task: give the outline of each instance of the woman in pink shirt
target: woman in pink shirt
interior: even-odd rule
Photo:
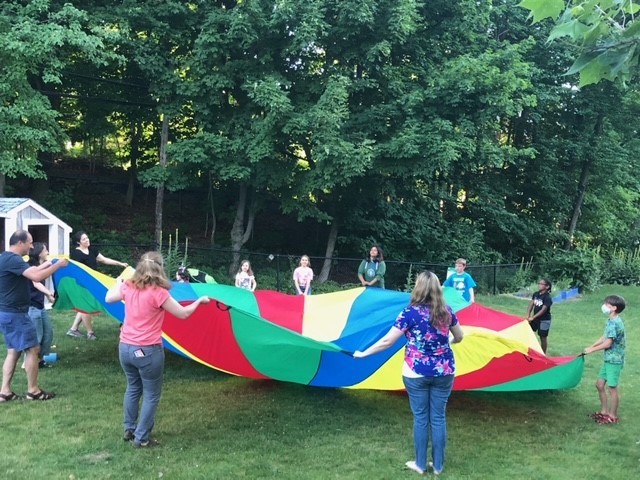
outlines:
[[[119,278],[116,283],[107,293],[105,299],[109,303],[125,301],[125,319],[120,333],[119,354],[120,362],[127,379],[127,386],[123,401],[124,415],[124,441],[133,440],[133,446],[137,448],[152,446],[158,443],[150,437],[162,391],[164,364],[164,349],[162,343],[162,327],[165,311],[181,319],[189,317],[201,303],[209,303],[208,297],[201,297],[188,306],[183,306],[170,296],[171,283],[165,273],[161,254],[157,252],[148,252],[142,256],[131,279],[126,281]],[[143,403],[140,408],[140,397]]]

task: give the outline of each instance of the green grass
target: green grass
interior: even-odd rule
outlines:
[[[308,479],[417,478],[416,474],[403,469],[404,462],[412,458],[411,414],[405,394],[384,392],[323,389],[269,381],[256,381],[230,376],[167,353],[165,386],[154,433],[163,445],[156,449],[136,450],[121,440],[121,405],[125,382],[117,358],[118,324],[103,317],[96,320],[97,343],[63,335],[73,319],[73,312],[54,312],[58,364],[41,372],[40,385],[58,392],[58,397],[50,402],[13,402],[0,405],[0,475],[4,479],[44,478],[51,479],[233,479],[251,478]],[[600,353],[587,356],[584,379],[574,390],[514,393],[453,392],[448,411],[449,441],[444,479],[609,479],[638,478],[640,463],[640,400],[638,394],[638,325],[635,305],[640,304],[640,287],[607,287],[590,296],[554,305],[549,355],[575,355],[601,335],[605,319],[598,309],[605,295],[614,292],[625,296],[629,306],[623,315],[628,333],[627,363],[621,381],[620,425],[598,426],[586,416],[600,406],[593,383],[602,358]],[[528,302],[504,296],[478,298],[482,304],[523,316]],[[19,367],[12,388],[23,395],[27,379]]]

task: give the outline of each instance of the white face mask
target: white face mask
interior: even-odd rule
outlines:
[[[601,307],[601,310],[603,314],[608,315],[611,313],[611,309],[607,306],[604,303]]]

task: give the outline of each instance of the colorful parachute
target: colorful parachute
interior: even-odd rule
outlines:
[[[227,285],[199,283],[183,284],[175,283],[170,293],[177,301],[187,304],[203,294],[215,300],[200,307],[188,320],[180,320],[166,313],[162,337],[167,348],[202,364],[231,374],[257,379],[272,379],[321,387],[341,387],[386,390],[403,390],[401,377],[404,337],[388,350],[364,359],[352,359],[351,352],[364,349],[386,333],[399,313],[408,304],[409,294],[373,288],[358,288],[327,294],[308,296],[294,296],[266,290],[251,292]],[[545,357],[526,320],[478,305],[465,303],[453,289],[444,289],[447,302],[456,313],[465,331],[465,341],[453,346],[457,368],[454,390],[513,391],[572,388],[580,382],[584,365],[583,357]],[[72,261],[53,275],[58,295],[56,308],[105,313],[122,323],[124,319],[124,303],[108,304],[104,302],[105,292],[116,280]]]

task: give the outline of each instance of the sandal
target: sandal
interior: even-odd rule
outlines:
[[[56,396],[54,392],[47,392],[43,390],[39,390],[41,391],[37,393],[32,393],[28,392],[26,395],[26,399],[29,400],[35,400],[44,401],[52,399]]]
[[[615,424],[619,423],[619,419],[617,417],[613,417],[609,415],[605,415],[596,420],[597,423],[601,425]]]
[[[8,393],[10,394],[0,394],[0,403],[5,403],[11,401],[20,399],[20,396],[19,396],[13,392]]]
[[[608,415],[600,412],[594,412],[590,414],[589,413],[589,417],[593,419],[595,421],[597,421],[602,418]]]

